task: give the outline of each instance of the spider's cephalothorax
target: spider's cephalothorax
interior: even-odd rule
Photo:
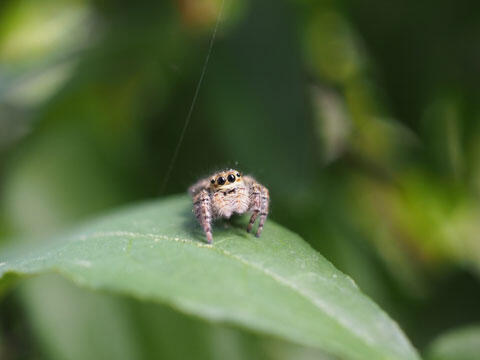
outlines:
[[[208,244],[212,242],[212,235],[211,224],[212,220],[219,218],[229,218],[234,214],[242,214],[246,212],[252,213],[247,229],[249,233],[258,216],[260,220],[256,234],[258,238],[261,233],[268,214],[269,200],[269,194],[268,189],[259,183],[252,177],[243,175],[237,170],[229,169],[231,170],[220,171],[207,178],[200,180],[189,188],[189,192],[193,199],[193,209],[196,217],[205,232]]]

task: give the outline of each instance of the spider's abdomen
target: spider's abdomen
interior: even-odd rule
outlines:
[[[220,190],[213,193],[212,198],[212,205],[213,211],[216,217],[229,218],[235,213],[238,214],[243,214],[248,210],[249,206],[249,195],[248,191],[246,187],[242,185],[233,188],[229,190]]]

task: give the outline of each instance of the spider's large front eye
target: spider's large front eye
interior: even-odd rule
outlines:
[[[227,180],[231,183],[235,182],[235,175],[231,174],[229,176],[228,174]]]
[[[220,185],[226,184],[225,183],[226,181],[224,177],[220,177],[217,179],[217,183]]]

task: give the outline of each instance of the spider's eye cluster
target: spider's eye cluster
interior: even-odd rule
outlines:
[[[231,183],[235,182],[236,178],[235,179],[235,175],[231,174],[229,174],[227,178],[227,180]]]
[[[226,181],[224,177],[220,177],[217,179],[217,183],[220,185],[226,184],[225,183]]]

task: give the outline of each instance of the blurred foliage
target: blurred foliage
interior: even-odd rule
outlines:
[[[477,324],[452,330],[439,337],[429,346],[426,358],[429,360],[473,360],[477,359],[480,352],[480,329]]]
[[[4,0],[0,4],[0,242],[15,236],[48,234],[98,212],[132,201],[183,192],[195,179],[220,167],[233,166],[252,173],[272,190],[272,218],[300,234],[339,268],[348,274],[399,323],[420,351],[444,330],[480,320],[479,248],[480,144],[479,58],[480,4],[472,0],[362,2],[317,0],[226,0],[225,11],[195,111],[165,191],[159,192],[181,132],[205,56],[212,28],[221,4],[219,0],[136,1],[60,0]],[[1,348],[8,355],[26,347],[28,354],[48,353],[48,345],[60,330],[45,320],[48,331],[36,325],[35,310],[43,307],[46,285],[34,288],[35,298],[17,290],[1,302]],[[100,295],[125,317],[129,312],[120,305],[129,300],[83,292],[64,285],[58,292],[59,306],[68,306],[75,291],[93,304]],[[237,341],[237,349],[247,349],[249,345]],[[229,332],[223,328],[218,332],[229,339]],[[142,326],[148,334],[148,316]],[[143,347],[135,343],[129,352]]]

